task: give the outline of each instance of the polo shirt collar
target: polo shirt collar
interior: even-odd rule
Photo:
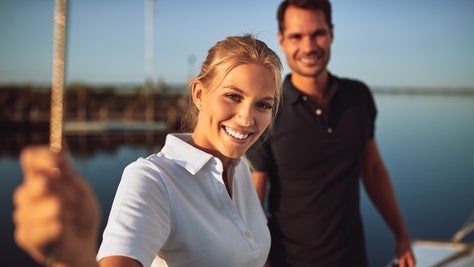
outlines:
[[[190,144],[192,133],[175,133],[173,134],[168,134],[166,137],[166,141],[164,146],[161,151],[165,157],[171,160],[180,166],[184,168],[193,175],[194,175],[200,170],[209,162],[213,160],[222,166],[221,162],[218,158],[195,147]],[[229,159],[229,167],[235,167],[240,161],[239,159]]]
[[[166,141],[164,146],[161,151],[166,158],[170,159],[176,163],[184,168],[193,175],[194,175],[205,166],[207,162],[214,158],[212,155],[205,152],[193,146],[189,143],[191,139],[191,133],[176,133],[174,134],[168,134],[166,137]]]
[[[288,103],[294,104],[300,101],[304,95],[304,94],[293,85],[291,81],[291,74],[288,74],[285,78],[283,86],[284,89],[285,87],[285,98],[290,102]],[[329,74],[329,85],[330,83],[329,101],[335,94],[337,90],[338,92],[339,84],[338,79],[330,73]]]
[[[285,78],[284,83],[283,81],[284,94],[284,98],[289,101],[289,103],[293,104],[297,102],[301,95],[301,92],[295,88],[291,82],[291,74],[288,74]]]

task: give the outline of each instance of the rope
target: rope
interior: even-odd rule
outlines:
[[[452,238],[452,241],[455,242],[460,242],[463,238],[469,234],[474,231],[474,211],[472,211],[470,215],[463,225],[460,227],[460,231],[459,229]]]
[[[66,19],[67,0],[55,0],[54,23],[53,61],[52,76],[51,101],[50,128],[50,150],[57,153],[61,152],[63,117],[63,95],[64,79],[65,57],[66,24],[67,18]]]

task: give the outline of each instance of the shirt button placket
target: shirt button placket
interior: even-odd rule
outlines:
[[[251,232],[247,231],[246,230],[245,235],[247,238],[251,238],[252,236]]]

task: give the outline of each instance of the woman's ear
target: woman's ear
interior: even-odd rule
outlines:
[[[192,84],[192,91],[191,89],[193,102],[195,104],[199,111],[200,110],[201,110],[203,99],[204,91],[203,93],[204,88],[201,82],[199,81],[197,81]]]

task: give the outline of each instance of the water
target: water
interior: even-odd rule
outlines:
[[[449,240],[474,209],[474,97],[408,96],[377,95],[376,100],[379,111],[376,134],[380,150],[390,174],[399,205],[412,238],[421,239]],[[383,266],[384,262],[394,250],[391,234],[364,194],[361,205],[364,220],[371,266]]]
[[[474,208],[474,97],[383,95],[376,95],[378,114],[376,136],[380,151],[389,170],[396,195],[407,226],[413,239],[449,240]],[[71,150],[75,152],[73,160],[77,168],[83,176],[87,177],[98,195],[105,219],[112,201],[123,167],[140,156],[145,156],[158,150],[162,145],[164,136],[149,134],[144,135],[130,134],[123,135],[107,134],[108,135],[83,137],[73,136],[67,137]],[[26,143],[45,142],[47,137],[41,134],[25,133],[0,137],[8,142],[0,148],[0,177],[2,181],[0,191],[0,226],[3,232],[0,236],[0,250],[6,261],[2,266],[36,266],[31,259],[14,245],[11,218],[12,205],[11,196],[14,189],[21,181],[21,171],[17,160],[19,148]],[[394,245],[393,237],[381,218],[363,192],[361,206],[366,233],[369,257],[371,266],[384,266],[393,257]],[[8,152],[3,151],[4,146],[8,148]],[[467,240],[473,240],[472,233]]]

